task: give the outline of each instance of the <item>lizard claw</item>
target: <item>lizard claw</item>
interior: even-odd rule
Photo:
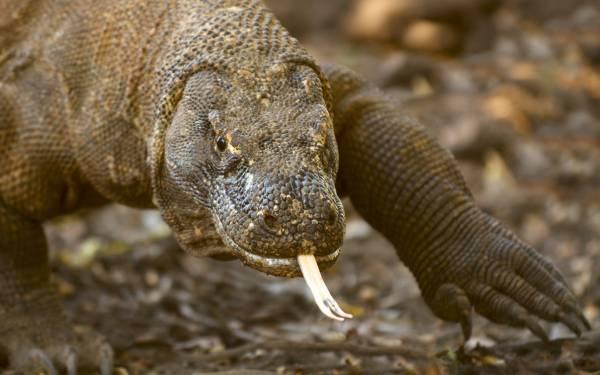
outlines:
[[[35,371],[41,370],[45,371],[47,375],[58,375],[58,371],[50,359],[45,352],[37,348],[35,348],[30,350],[25,359],[25,363],[29,364],[28,366],[30,370]]]
[[[465,291],[455,284],[448,283],[440,286],[437,290],[430,305],[435,315],[444,320],[457,322],[461,324],[462,331],[465,342],[471,337],[472,331],[472,305]]]
[[[522,324],[529,329],[532,333],[543,341],[545,342],[549,342],[549,340],[548,336],[546,332],[535,318],[532,317],[527,314],[523,317],[522,318]]]
[[[579,324],[583,324],[575,314],[569,313],[571,314],[560,313],[558,319],[560,322],[564,324],[579,337],[582,333],[582,331]]]
[[[472,334],[472,316],[470,313],[469,316],[466,318],[460,321],[462,331],[464,340],[465,342],[470,339],[470,338]]]
[[[570,313],[575,316],[575,320],[581,323],[585,329],[585,330],[589,330],[588,331],[592,329],[590,322],[588,320],[579,309],[576,305],[571,305],[567,307],[567,308]]]
[[[25,355],[21,355],[17,352],[13,352],[11,360],[11,367],[26,373],[35,373],[39,371],[43,371],[48,375],[59,375],[58,367],[63,368],[68,375],[77,375],[79,370],[83,368],[90,368],[94,366],[93,362],[96,362],[101,375],[111,375],[113,370],[113,351],[109,344],[104,344],[94,356],[88,358],[84,357],[83,367],[80,367],[79,358],[82,354],[70,346],[66,346],[64,350],[55,350],[58,348],[51,346],[44,350],[37,348],[29,349]],[[58,354],[62,351],[62,355]]]
[[[113,371],[114,365],[114,353],[112,348],[109,344],[105,343],[100,349],[100,365],[99,367],[101,375],[111,375]]]
[[[41,331],[28,328],[39,326],[38,324],[32,324],[26,328],[7,332],[0,343],[0,351],[7,354],[12,369],[26,373],[34,373],[41,371],[48,375],[57,375],[64,372],[69,375],[77,375],[82,370],[95,369],[102,375],[112,375],[114,355],[111,347],[102,336],[89,329],[72,329],[65,320],[59,323],[55,322],[42,327]]]
[[[576,313],[578,317],[582,322],[586,330],[588,331],[592,330],[592,328],[591,324],[587,318],[585,317],[581,311],[577,311],[574,313]]]
[[[76,375],[77,373],[78,362],[77,353],[73,348],[69,347],[67,350],[65,365],[67,370],[67,374],[70,375]]]

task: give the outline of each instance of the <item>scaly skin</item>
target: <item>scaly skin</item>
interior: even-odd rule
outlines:
[[[476,208],[453,159],[414,122],[402,116],[382,94],[353,73],[338,67],[320,68],[259,1],[128,0],[124,1],[1,0],[0,31],[0,199],[0,350],[5,351],[15,369],[77,372],[77,368],[94,367],[108,375],[112,366],[112,350],[99,334],[73,330],[64,315],[56,292],[49,283],[46,244],[41,225],[46,219],[111,200],[134,207],[158,207],[185,252],[227,259],[236,258],[261,271],[279,276],[298,276],[297,254],[315,254],[322,268],[334,263],[343,237],[344,216],[338,193],[346,192],[363,216],[392,242],[417,279],[428,304],[439,318],[461,323],[466,337],[470,336],[470,306],[491,320],[528,328],[541,337],[545,337],[535,318],[563,322],[578,334],[587,324],[559,271],[500,224]]]

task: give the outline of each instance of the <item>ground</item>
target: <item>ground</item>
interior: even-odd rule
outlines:
[[[472,340],[463,347],[460,327],[437,320],[428,310],[409,271],[398,261],[390,244],[365,224],[345,201],[349,215],[347,236],[339,262],[323,275],[334,296],[355,318],[340,324],[320,315],[303,280],[268,277],[236,263],[191,258],[180,251],[156,212],[131,210],[114,206],[57,220],[46,227],[52,249],[52,265],[70,315],[77,324],[94,326],[114,344],[119,374],[202,374],[223,371],[227,374],[436,373],[600,373],[600,173],[600,7],[596,1],[452,0],[437,3],[432,0],[340,0],[295,2],[291,0],[271,0],[276,13],[320,61],[333,61],[351,66],[385,89],[406,110],[422,120],[439,140],[454,152],[479,204],[508,225],[559,267],[571,284],[594,330],[574,341],[563,326],[546,325],[555,342],[544,345],[526,331],[498,326],[478,317]]]

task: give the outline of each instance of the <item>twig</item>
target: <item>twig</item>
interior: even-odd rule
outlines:
[[[196,358],[207,361],[214,361],[227,359],[243,355],[245,353],[261,349],[264,350],[276,350],[288,352],[291,351],[321,351],[338,352],[343,351],[352,353],[356,355],[371,356],[375,355],[388,356],[401,356],[412,359],[418,359],[427,360],[432,358],[430,354],[426,352],[414,349],[403,347],[374,347],[349,343],[307,343],[283,341],[269,341],[258,343],[252,343],[215,353],[200,356]]]

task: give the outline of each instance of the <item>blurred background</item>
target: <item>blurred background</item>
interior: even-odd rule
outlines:
[[[269,5],[284,24],[320,62],[334,62],[350,66],[384,89],[398,106],[421,120],[438,140],[454,153],[480,206],[500,219],[556,264],[568,278],[595,330],[600,329],[600,5],[598,0],[268,0]],[[222,263],[207,259],[193,259],[179,251],[158,213],[111,206],[96,212],[64,218],[47,226],[53,251],[53,267],[61,273],[55,278],[77,323],[94,325],[114,343],[124,373],[195,373],[228,369],[255,369],[283,373],[372,373],[468,371],[511,371],[600,370],[600,340],[582,339],[579,344],[558,344],[550,348],[528,342],[533,339],[527,331],[500,327],[478,318],[475,322],[474,339],[482,346],[497,345],[494,349],[481,349],[466,357],[456,350],[462,342],[459,327],[436,320],[425,306],[409,271],[398,262],[391,246],[359,218],[346,201],[349,219],[344,254],[325,279],[337,300],[357,318],[340,324],[321,317],[302,280],[286,280],[264,276],[235,262]],[[546,326],[554,338],[568,333],[560,326]]]

